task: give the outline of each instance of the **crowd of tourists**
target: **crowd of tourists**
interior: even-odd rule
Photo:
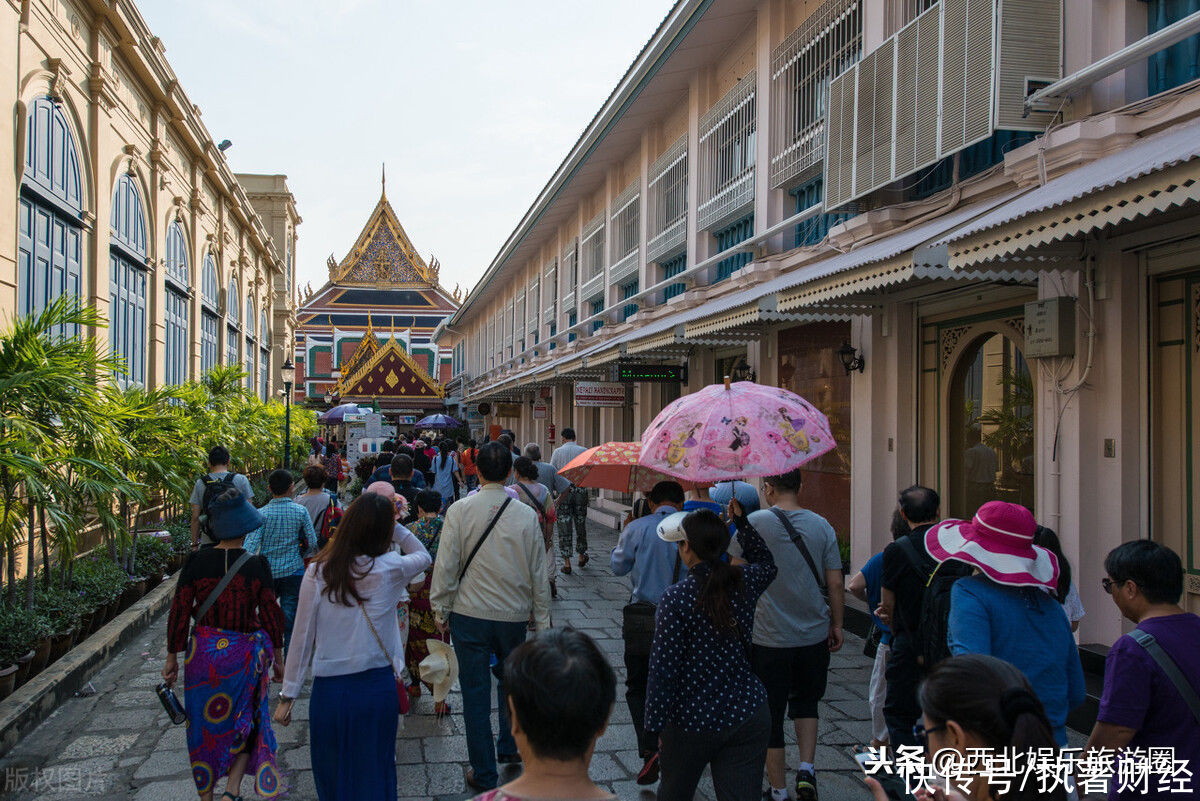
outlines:
[[[430,691],[438,715],[452,714],[446,694],[457,680],[468,759],[466,786],[486,801],[615,798],[589,779],[589,760],[615,705],[617,674],[585,632],[551,626],[557,576],[588,565],[588,493],[558,472],[585,450],[569,427],[547,462],[536,443],[518,450],[509,431],[485,443],[400,438],[348,471],[336,442],[317,442],[298,488],[285,469],[269,474],[270,501],[255,509],[249,480],[230,471],[228,450],[215,446],[191,497],[194,552],[183,566],[169,616],[165,683],[175,684],[183,659],[187,739],[196,791],[207,801],[224,778],[222,801],[239,801],[246,776],[261,797],[281,791],[273,726],[291,726],[294,707],[311,675],[308,721],[313,777],[321,801],[396,799],[395,738],[413,699]],[[960,788],[919,789],[917,798],[1064,799],[1087,795],[1071,778],[1052,788],[1002,780],[978,749],[1047,757],[1067,747],[1067,718],[1087,696],[1074,631],[1085,611],[1057,537],[1020,504],[986,500],[969,520],[942,519],[937,492],[917,485],[899,492],[888,545],[847,580],[833,526],[802,504],[803,470],[765,478],[761,489],[743,480],[689,488],[663,480],[635,502],[609,558],[611,572],[629,578],[632,592],[622,614],[625,694],[642,765],[636,780],[664,801],[692,800],[707,769],[719,801],[814,801],[822,796],[817,743],[832,654],[843,648],[847,592],[866,603],[873,620],[863,651],[873,659],[867,695],[871,712],[870,764],[889,754],[956,754]],[[1101,748],[1124,754],[1174,748],[1176,790],[1200,789],[1200,618],[1181,609],[1184,571],[1178,554],[1147,539],[1116,547],[1104,560],[1104,589],[1133,628],[1109,651],[1096,723],[1078,760]],[[878,800],[907,798],[906,787],[876,765],[865,785]],[[1114,783],[1110,798],[1177,797],[1153,784],[1123,791]],[[785,724],[790,719],[797,759],[790,772]],[[519,764],[520,775],[500,787],[502,766]]]

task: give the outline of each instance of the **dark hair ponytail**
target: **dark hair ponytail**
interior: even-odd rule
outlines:
[[[1055,531],[1043,526],[1038,526],[1034,535],[1034,544],[1045,548],[1053,553],[1058,561],[1059,569],[1058,583],[1055,596],[1060,604],[1064,604],[1070,589],[1072,577],[1071,567],[1063,552],[1060,541]]]
[[[926,718],[937,726],[952,721],[982,739],[984,748],[1013,750],[1024,753],[1037,749],[1059,749],[1043,706],[1023,674],[1011,664],[991,656],[976,654],[967,654],[949,658],[937,664],[920,687],[919,702]],[[1052,792],[1041,792],[1032,784],[1023,788],[1014,785],[1008,792],[996,795],[997,801],[1066,801],[1066,791],[1060,787]]]
[[[732,612],[732,598],[743,590],[742,568],[731,565],[727,558],[726,553],[731,539],[728,528],[714,512],[707,510],[698,510],[686,516],[683,521],[683,529],[690,547],[695,554],[711,568],[709,574],[704,580],[699,592],[697,603],[701,611],[711,620],[718,632],[736,633],[737,621]]]
[[[440,459],[439,470],[444,468],[449,455],[449,451],[452,450],[452,445],[448,439],[443,439],[439,444],[438,448],[440,452]]]

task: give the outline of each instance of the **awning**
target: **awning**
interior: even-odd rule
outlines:
[[[1007,257],[1113,224],[1124,222],[1200,199],[1200,120],[1145,138],[1113,154],[1066,173],[967,224],[933,244],[947,246],[949,267],[957,269]]]

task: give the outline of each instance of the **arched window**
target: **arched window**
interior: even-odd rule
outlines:
[[[168,226],[164,250],[165,256],[165,380],[167,384],[181,384],[187,379],[189,346],[188,327],[190,274],[187,252],[187,244],[182,225],[176,221]]]
[[[117,181],[113,196],[110,243],[110,303],[109,336],[111,351],[125,359],[126,369],[124,376],[118,376],[118,384],[145,384],[147,341],[146,337],[148,272],[147,267],[147,229],[142,199],[134,179],[127,174],[122,174]]]
[[[237,366],[241,364],[241,337],[239,327],[240,301],[240,295],[235,281],[231,279],[227,291],[226,305],[227,323],[227,337],[226,366]]]
[[[255,371],[254,366],[256,325],[253,298],[249,295],[246,299],[244,322],[246,341],[244,369],[246,373],[245,380],[247,390],[253,390],[255,386]]]
[[[203,265],[201,299],[202,304],[201,315],[201,371],[206,372],[218,364],[219,298],[219,281],[215,258],[209,252],[204,259]]]
[[[269,400],[269,380],[270,342],[268,332],[268,318],[265,310],[260,313],[259,334],[259,378],[261,398],[265,401]]]
[[[78,299],[81,295],[82,219],[83,212],[79,160],[75,144],[62,109],[49,97],[39,97],[29,106],[24,166],[20,188],[18,209],[17,310],[20,315],[38,314],[51,302],[64,295]],[[75,335],[76,330],[60,332],[65,335]]]

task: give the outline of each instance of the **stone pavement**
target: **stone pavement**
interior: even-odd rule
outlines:
[[[183,726],[171,726],[153,691],[162,668],[166,613],[143,635],[135,640],[94,678],[95,696],[68,700],[0,762],[0,797],[17,801],[66,801],[93,797],[126,798],[136,801],[183,801],[196,798],[190,774]],[[870,669],[859,638],[847,634],[844,648],[833,657],[828,688],[821,709],[817,763],[822,799],[869,799],[849,750],[871,739],[866,691]],[[403,721],[397,744],[398,791],[401,799],[465,799],[466,748],[461,715],[461,699],[456,691],[449,698],[455,713],[439,722],[432,714],[432,702],[427,694],[416,700],[412,713]],[[552,612],[554,625],[573,625],[595,637],[623,682],[621,607],[628,601],[628,581],[611,576],[607,554],[615,542],[615,533],[591,524],[591,564],[559,579],[560,593]],[[654,788],[640,788],[633,781],[641,764],[636,754],[633,728],[619,683],[616,705],[607,731],[598,742],[590,775],[625,801],[652,801]],[[280,770],[290,799],[315,799],[308,744],[308,691],[296,703],[290,728],[276,727]],[[788,763],[796,764],[794,741],[788,725]],[[697,798],[712,799],[712,788],[706,777]],[[243,783],[243,795],[253,798],[250,780]],[[517,767],[501,775],[512,778]]]

